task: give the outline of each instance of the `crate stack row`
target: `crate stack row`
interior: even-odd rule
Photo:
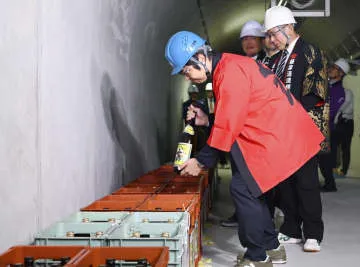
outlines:
[[[0,267],[15,266],[22,267],[39,266],[65,266],[69,267],[100,266],[116,267],[119,266],[123,267],[134,266],[144,267],[148,266],[157,267],[164,267],[168,266],[169,256],[169,249],[166,247],[139,247],[135,248],[123,247],[114,248],[106,247],[65,246],[16,246],[18,247],[13,247],[0,256]]]
[[[7,266],[32,255],[30,251],[35,253],[31,256],[39,261],[46,259],[39,256],[35,251],[42,251],[45,246],[48,252],[54,250],[54,256],[50,256],[50,261],[56,259],[61,263],[61,258],[67,258],[67,266],[112,266],[109,261],[114,260],[114,266],[159,266],[166,260],[165,266],[196,266],[201,256],[201,239],[203,226],[212,203],[216,182],[212,172],[204,171],[197,177],[180,176],[173,172],[173,166],[165,165],[157,169],[147,173],[127,185],[108,195],[86,206],[78,212],[51,226],[43,232],[37,234],[34,241],[35,246],[23,247],[15,247],[0,256],[0,266]],[[155,251],[154,256],[149,258],[144,252]],[[16,249],[29,252],[14,253]],[[65,253],[72,249],[74,253]],[[60,255],[61,248],[65,254]],[[75,248],[80,249],[76,254]],[[122,249],[129,249],[126,251],[119,251]],[[12,262],[9,255],[13,255]]]

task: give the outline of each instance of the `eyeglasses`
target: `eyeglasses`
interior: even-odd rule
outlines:
[[[274,39],[278,33],[283,30],[286,26],[281,26],[283,27],[278,27],[278,30],[273,32],[267,32],[266,34],[268,38],[269,36],[270,40],[273,36]]]

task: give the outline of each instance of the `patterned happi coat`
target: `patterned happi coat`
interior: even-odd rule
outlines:
[[[300,37],[297,41],[293,50],[289,57],[289,58],[281,79],[285,85],[308,112],[325,137],[325,139],[321,145],[321,152],[330,152],[330,144],[329,140],[330,136],[329,124],[330,110],[330,102],[328,90],[327,67],[327,60],[323,53],[319,48],[307,43]],[[270,68],[275,72],[275,71],[280,58],[279,56]]]

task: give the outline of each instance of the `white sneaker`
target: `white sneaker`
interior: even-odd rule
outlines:
[[[278,237],[279,242],[282,244],[297,244],[302,242],[302,239],[298,238],[293,238],[279,232]]]
[[[303,250],[306,252],[320,252],[321,248],[320,244],[319,243],[316,239],[307,239],[304,245]]]

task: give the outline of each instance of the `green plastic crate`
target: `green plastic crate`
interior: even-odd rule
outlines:
[[[156,223],[162,223],[179,224],[183,224],[188,227],[190,227],[190,214],[187,212],[143,212],[139,211],[141,212],[134,212],[130,213],[128,217],[122,222],[125,223],[129,224],[138,223],[147,223],[151,224]]]
[[[63,221],[61,222],[68,223],[105,223],[118,224],[122,222],[130,213],[128,212],[78,212],[74,214],[73,214],[68,217]]]
[[[115,226],[110,223],[65,223],[61,222],[53,225],[44,231],[40,233],[35,236],[35,245],[59,245],[64,246],[68,245],[87,246],[99,247],[100,246],[107,246],[106,238],[108,234]]]
[[[124,223],[119,226],[108,236],[109,246],[112,247],[155,247],[169,247],[169,262],[168,266],[173,266],[182,267],[189,266],[189,239],[188,234],[189,228],[183,224],[155,223],[128,223],[130,224]]]

